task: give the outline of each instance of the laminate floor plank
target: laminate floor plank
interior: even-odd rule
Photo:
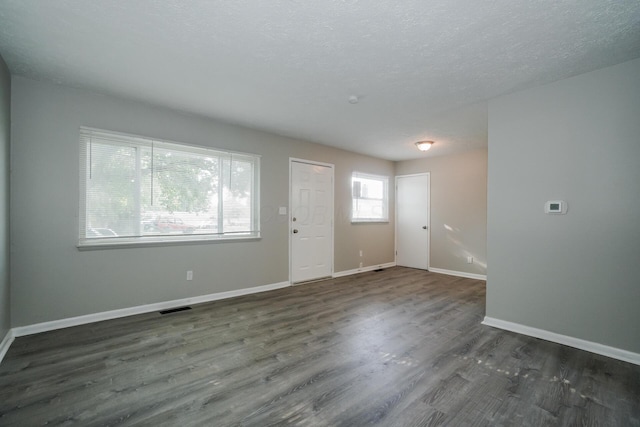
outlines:
[[[167,314],[149,313],[16,338],[0,367],[0,426],[65,425],[92,426],[362,426],[640,426],[640,367],[564,346],[484,326],[485,282],[396,267],[379,272],[371,272],[192,306],[190,310]]]

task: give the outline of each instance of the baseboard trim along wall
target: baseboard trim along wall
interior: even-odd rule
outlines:
[[[444,269],[436,268],[429,267],[429,271],[431,272],[450,275],[455,276],[473,279],[486,281],[487,279],[486,275],[456,271]]]
[[[379,269],[389,268],[396,266],[396,262],[387,263],[359,268],[355,269],[338,272],[334,272],[332,276],[333,278],[337,278],[347,276],[364,272],[373,271]]]
[[[13,336],[17,337],[80,325],[106,320],[108,320],[140,314],[180,307],[188,305],[220,300],[245,295],[263,292],[291,286],[289,282],[278,283],[248,288],[181,299],[150,304],[115,310],[91,314],[46,322],[20,327],[16,327],[12,329]]]
[[[485,317],[482,324],[493,327],[561,344],[609,357],[634,364],[640,365],[640,354],[580,339],[548,331],[490,317]]]
[[[5,336],[0,344],[0,364],[9,349],[10,346],[14,340],[15,336],[14,335],[13,330],[9,330]]]

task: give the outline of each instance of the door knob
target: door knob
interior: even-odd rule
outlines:
[[[427,226],[426,225],[421,228],[426,230],[427,228]]]
[[[298,231],[299,230],[295,229],[293,231],[294,234],[298,233]]]

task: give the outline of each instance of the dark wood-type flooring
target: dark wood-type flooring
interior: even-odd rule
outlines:
[[[267,426],[271,425],[348,426],[376,425],[393,426],[640,426],[640,367],[560,345],[484,326],[485,282],[398,267],[194,306],[192,310],[163,315],[152,313],[17,338],[0,366],[0,426],[72,425],[87,426],[128,425],[173,426]]]

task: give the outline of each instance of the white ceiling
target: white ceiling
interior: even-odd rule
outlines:
[[[640,57],[640,1],[636,0],[320,0],[0,0],[0,52],[14,74],[139,100],[393,160],[448,154],[487,145],[487,99]],[[424,138],[437,141],[429,153],[419,153],[412,144]],[[357,105],[347,102],[351,95],[360,97]]]

